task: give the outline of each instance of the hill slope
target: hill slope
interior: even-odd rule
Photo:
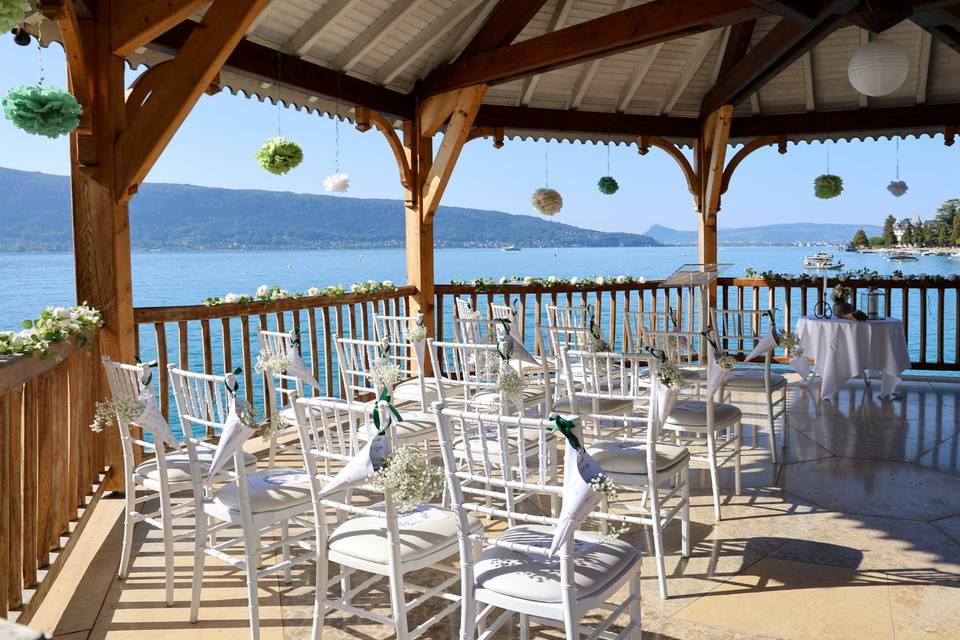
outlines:
[[[404,204],[398,200],[352,198],[273,191],[220,189],[174,184],[144,184],[131,203],[131,242],[135,250],[228,248],[247,249],[284,247],[298,249],[360,247],[404,247]],[[521,246],[654,246],[659,243],[644,235],[593,231],[534,217],[455,207],[441,207],[434,228],[437,246],[500,246],[511,243]],[[0,211],[4,212],[5,231],[0,236],[0,251],[68,250],[72,247],[69,190],[67,177],[0,168]]]
[[[723,244],[756,245],[809,243],[847,243],[858,229],[864,229],[868,236],[882,235],[882,228],[876,225],[848,224],[787,223],[737,228],[718,229],[718,243]],[[664,244],[693,245],[697,243],[697,231],[678,230],[654,224],[644,234]]]

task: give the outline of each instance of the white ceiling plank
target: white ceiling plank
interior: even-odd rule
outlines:
[[[496,3],[486,2],[475,8],[465,19],[461,20],[450,40],[450,44],[444,49],[431,66],[432,67],[453,62],[467,46],[485,22]]]
[[[569,16],[574,0],[560,0],[552,15],[545,32],[543,33],[549,33],[564,27]],[[521,91],[519,103],[523,106],[528,106],[533,98],[541,74],[536,74],[526,79]]]
[[[411,40],[393,56],[390,62],[379,69],[370,80],[376,84],[388,85],[392,81],[421,56],[443,36],[447,33],[483,0],[457,0]]]
[[[271,0],[267,6],[263,8],[259,14],[254,19],[247,30],[246,34],[251,34],[270,16],[271,12],[279,6],[282,0]]]
[[[858,27],[859,47],[864,46],[873,39],[869,31]],[[858,104],[860,108],[865,108],[869,107],[869,99],[867,95],[858,92]]]
[[[687,88],[690,82],[702,66],[705,59],[720,37],[722,29],[715,29],[700,35],[700,40],[687,61],[673,86],[670,94],[657,111],[656,115],[670,114],[678,101]]]
[[[808,50],[800,59],[804,86],[805,102],[805,107],[807,111],[814,111],[816,107],[815,101],[814,78],[812,56]]]
[[[332,24],[340,14],[350,9],[359,0],[328,0],[295,34],[285,46],[286,50],[296,56],[303,56],[319,41],[326,29],[330,28]]]
[[[622,113],[626,111],[643,81],[655,62],[657,57],[664,46],[664,43],[659,43],[651,47],[645,48],[641,50],[642,59],[636,66],[629,80],[621,94],[618,104],[617,111]]]
[[[599,68],[601,60],[596,59],[582,65],[581,72],[575,84],[568,103],[568,108],[577,109],[581,103],[589,86],[597,72]],[[613,12],[619,12],[629,7],[631,0],[619,0]]]
[[[731,25],[723,28],[723,32],[720,41],[719,52],[715,60],[711,75],[710,85],[711,87],[716,85],[721,69],[725,52],[728,44],[730,35],[732,29]]]
[[[349,70],[365,55],[407,15],[425,1],[423,0],[400,0],[395,2],[374,21],[368,28],[337,55],[331,63],[331,67],[345,72]]]
[[[930,67],[932,43],[932,37],[931,33],[923,29],[918,29],[921,37],[919,51],[918,72],[916,90],[916,103],[921,104],[925,103],[927,98],[927,87]]]
[[[749,99],[751,111],[752,115],[757,115],[761,113],[761,110],[758,92],[754,92],[754,93],[750,95]]]

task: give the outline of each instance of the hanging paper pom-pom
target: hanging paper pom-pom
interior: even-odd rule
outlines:
[[[608,195],[611,195],[617,192],[619,188],[617,181],[611,176],[602,176],[598,182],[598,187],[601,193]]]
[[[843,182],[841,177],[830,174],[826,174],[816,177],[814,184],[816,197],[822,199],[829,199],[840,195],[843,190]]]
[[[14,89],[0,102],[6,118],[19,128],[25,132],[55,138],[73,131],[79,124],[79,119],[83,109],[74,96],[67,92],[55,87],[29,86],[22,86]]]
[[[350,179],[348,174],[338,172],[324,178],[323,183],[325,191],[336,193],[344,193],[348,191]]]
[[[0,32],[7,32],[11,30],[23,21],[30,8],[29,3],[25,0],[0,0]]]
[[[887,189],[892,195],[896,197],[900,197],[905,194],[908,189],[908,185],[903,181],[896,180],[898,181],[891,181],[887,188]]]
[[[281,137],[274,137],[268,139],[257,153],[256,158],[259,165],[267,171],[276,175],[282,175],[299,165],[303,159],[303,151],[297,143]]]
[[[563,202],[562,197],[556,190],[545,187],[539,188],[532,194],[532,203],[534,208],[540,213],[544,215],[552,216],[559,212],[562,208]]]

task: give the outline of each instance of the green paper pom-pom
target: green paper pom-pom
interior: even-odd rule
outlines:
[[[73,131],[78,125],[83,109],[74,96],[67,92],[55,87],[31,86],[22,86],[14,89],[0,102],[6,118],[16,126],[25,132],[55,138]]]
[[[299,165],[303,159],[303,153],[301,148],[297,143],[281,137],[274,137],[268,139],[257,153],[256,158],[259,165],[268,172],[277,175],[282,175]]]
[[[817,198],[823,199],[827,199],[839,196],[843,190],[843,182],[841,177],[830,174],[825,174],[817,177],[814,183],[815,194]]]
[[[8,32],[14,28],[23,21],[30,8],[29,3],[25,0],[0,0],[0,32]]]
[[[617,181],[611,176],[602,176],[598,182],[598,187],[601,193],[608,195],[616,193],[619,188]]]

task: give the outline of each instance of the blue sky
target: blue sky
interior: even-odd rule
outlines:
[[[792,145],[783,157],[772,147],[753,153],[735,173],[718,219],[722,228],[786,222],[856,222],[880,224],[886,215],[931,217],[942,200],[960,196],[955,178],[960,160],[960,145],[945,147],[939,137],[901,140],[900,151],[901,177],[911,188],[903,198],[894,198],[884,188],[895,175],[895,147],[892,141]],[[595,182],[606,173],[606,149],[603,145],[509,141],[497,151],[489,141],[477,140],[465,146],[442,203],[536,216],[530,205],[530,193],[543,184],[545,146],[549,157],[550,185],[560,191],[566,204],[556,220],[593,229],[642,232],[654,223],[681,229],[695,229],[697,220],[679,168],[661,151],[654,149],[643,158],[634,147],[611,147],[611,173],[620,183],[620,192],[610,197],[599,193]],[[146,179],[151,182],[172,182],[221,187],[323,193],[322,178],[334,171],[335,129],[332,120],[224,93],[203,97]],[[362,134],[346,123],[341,123],[341,170],[351,175],[350,197],[401,198],[396,166],[385,140],[374,130]],[[68,142],[27,135],[0,118],[0,166],[60,174],[69,172]],[[272,176],[258,167],[253,156],[265,138],[276,135],[278,110],[283,134],[300,142],[306,156],[302,165],[285,176]],[[20,84],[34,84],[40,75],[37,46],[20,48],[6,34],[0,40],[0,94]],[[828,148],[831,171],[844,179],[845,193],[838,198],[824,202],[813,197],[812,180],[825,170]],[[58,44],[42,52],[47,84],[65,86],[64,58]]]

